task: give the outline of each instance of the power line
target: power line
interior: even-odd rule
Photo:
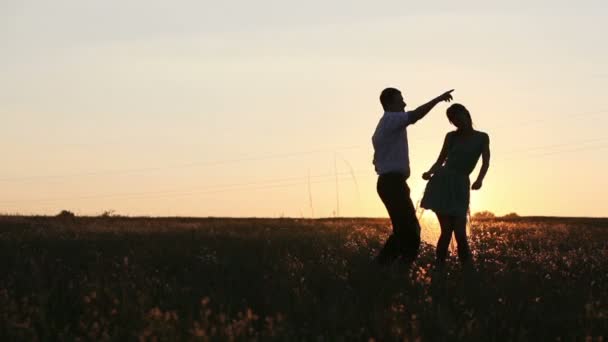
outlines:
[[[554,121],[556,116],[551,117],[553,118],[545,118],[535,119],[524,121],[520,121],[506,120],[496,125],[490,125],[488,129],[495,130],[505,128],[518,128],[528,126],[545,122],[550,121]],[[594,116],[602,114],[608,114],[608,109],[593,111],[584,112],[567,115],[560,115],[560,117],[566,116],[569,118],[585,117]],[[415,140],[420,141],[427,141],[436,138],[428,136],[417,139]],[[514,122],[513,126],[509,124]]]
[[[212,186],[204,188],[198,188],[196,191],[172,190],[152,191],[114,194],[90,195],[59,198],[53,198],[26,200],[28,202],[44,202],[67,201],[77,200],[106,199],[114,198],[127,199],[189,195],[206,194],[211,194],[235,191],[243,191],[265,189],[307,184],[315,184],[321,182],[335,181],[336,177],[343,179],[347,179],[350,177],[341,177],[346,176],[354,177],[353,172],[344,172],[340,173],[332,173],[308,176],[311,178],[318,178],[318,180],[309,182],[308,178],[304,177],[294,177],[257,182],[253,182],[237,184],[228,184],[220,186]],[[14,203],[17,201],[0,201],[0,204],[7,204]],[[359,172],[360,175],[365,172]],[[366,171],[365,174],[370,174]]]
[[[113,198],[144,198],[185,196],[211,194],[233,191],[247,191],[288,187],[297,185],[323,183],[334,181],[338,187],[338,180],[343,178],[337,176],[350,175],[357,185],[354,169],[349,164],[350,172],[337,173],[337,167],[334,165],[334,173],[309,176],[317,180],[312,181],[298,177],[293,177],[246,183],[218,185],[200,188],[194,191],[175,190],[168,190],[115,194],[81,196],[66,198],[53,198],[26,200],[28,202],[44,203],[62,201]],[[19,181],[52,178],[70,178],[82,176],[86,176],[129,173],[192,167],[217,165],[293,157],[324,152],[334,151],[334,164],[337,150],[358,149],[365,147],[359,145],[332,149],[319,149],[300,152],[247,157],[235,159],[195,162],[162,167],[152,167],[104,171],[77,173],[69,175],[39,176],[0,179],[0,181]],[[572,142],[533,147],[521,150],[501,153],[503,155],[518,153],[517,158],[529,152],[540,151],[523,157],[542,157],[574,152],[599,150],[607,147],[605,138],[593,138],[577,142],[592,146],[575,146]],[[578,117],[588,115],[594,115],[606,113],[608,111],[597,111],[569,115],[569,117]],[[518,126],[545,121],[548,119],[541,119],[519,123]],[[16,203],[16,201],[4,201],[3,204]],[[500,158],[497,160],[507,160],[515,158]],[[369,175],[369,171],[365,172],[357,172],[357,174],[362,173]],[[555,148],[559,149],[554,151],[548,150]],[[565,151],[562,147],[566,147]]]
[[[155,171],[196,167],[214,166],[252,161],[257,161],[290,158],[305,155],[321,153],[327,153],[339,150],[344,150],[361,148],[363,146],[350,146],[331,149],[321,149],[291,153],[277,154],[263,156],[247,157],[236,159],[194,162],[161,167],[152,167],[98,171],[84,172],[65,175],[33,176],[6,178],[0,178],[0,182],[14,182],[29,181],[43,179],[60,179],[104,175],[115,175],[126,174],[150,171]]]
[[[572,149],[559,151],[555,151],[533,155],[529,156],[532,157],[540,157],[549,156],[557,154],[576,152],[585,151],[592,151],[607,148],[608,144],[602,144],[604,145],[590,146]]]
[[[572,118],[593,116],[608,113],[608,112],[607,108],[603,110],[591,111],[581,113],[577,113],[569,115],[562,115],[564,116],[568,116],[568,118]],[[534,124],[536,124],[548,121],[554,121],[555,116],[551,118],[537,119],[526,121],[519,123],[515,125],[519,127]]]
[[[200,167],[205,167],[255,161],[290,158],[306,155],[321,153],[335,152],[340,150],[359,149],[366,147],[362,145],[353,145],[331,149],[317,149],[292,153],[274,154],[263,156],[255,156],[232,159],[209,161],[192,162],[167,166],[147,167],[139,168],[98,171],[93,171],[61,175],[32,176],[18,177],[0,178],[0,182],[22,182],[52,179],[68,179],[80,177],[85,177],[105,175],[119,175],[136,173],[154,171]],[[579,113],[569,115],[570,118],[602,114],[608,113],[608,109]],[[519,127],[535,123],[545,122],[551,119],[536,119],[517,123],[518,128]],[[415,140],[420,141],[435,139],[434,137],[424,137]],[[506,124],[511,121],[505,121]]]
[[[291,177],[253,182],[217,185],[200,188],[194,188],[196,191],[185,191],[181,189],[139,192],[113,194],[91,195],[61,198],[53,198],[25,200],[29,202],[45,202],[75,200],[101,199],[110,198],[139,198],[189,195],[219,193],[239,190],[244,191],[258,189],[267,189],[281,187],[286,187],[295,185],[323,183],[348,178],[343,176],[350,176],[354,183],[357,184],[356,175],[370,175],[369,171],[354,171],[351,166],[348,172],[337,172],[337,168],[334,173],[330,173],[315,175],[309,175],[308,178],[317,179],[316,181],[310,181],[306,178],[300,177]],[[594,150],[606,148],[608,144],[602,145],[590,146],[538,154],[529,155],[532,157],[538,157],[566,153],[577,152],[585,150]],[[17,201],[0,201],[0,204],[5,204],[14,203]],[[501,158],[498,160],[508,160],[513,158]]]
[[[53,198],[26,200],[26,202],[45,203],[64,201],[99,199],[131,199],[154,198],[181,197],[185,196],[214,194],[235,191],[246,191],[263,190],[290,187],[298,185],[327,183],[332,182],[337,182],[338,179],[349,179],[341,176],[350,176],[355,183],[357,182],[355,175],[360,174],[371,176],[369,171],[355,171],[351,169],[347,172],[321,174],[308,177],[318,179],[312,182],[308,178],[298,177],[293,177],[237,184],[229,184],[200,188],[196,191],[169,190],[115,194],[93,195],[81,196],[65,198]],[[608,145],[601,145],[597,146],[585,147],[559,151],[554,151],[541,154],[531,155],[531,157],[539,157],[565,153],[576,152],[586,150],[594,150],[606,148]],[[24,201],[0,201],[1,205],[9,205],[22,202]]]
[[[199,188],[194,193],[201,191],[205,193],[214,193],[226,191],[244,190],[248,187],[255,186],[281,186],[287,182],[287,185],[298,184],[302,184],[302,177],[296,176],[284,178],[233,184],[216,185]],[[36,199],[30,201],[40,202],[87,199],[91,199],[123,197],[162,195],[174,193],[180,193],[184,190],[178,189],[166,190],[127,193],[117,194],[95,195],[61,198]],[[329,173],[309,176],[311,179],[324,178],[337,180],[336,176],[350,176],[357,185],[356,174],[369,174],[369,171],[355,171],[349,163],[349,171],[337,173],[337,167],[333,173]],[[608,147],[607,144],[602,145],[577,147],[569,144],[567,147],[575,147],[569,149],[529,155],[531,157],[535,157],[553,155],[557,154],[600,149]],[[540,148],[532,148],[527,150],[514,151],[526,153]],[[13,201],[0,201],[3,204],[15,202]],[[508,160],[514,158],[498,158],[498,160]],[[592,141],[598,141],[603,142],[602,139],[593,139]],[[564,144],[560,144],[555,146],[561,146]],[[515,157],[522,157],[520,155]]]
[[[525,149],[515,150],[505,152],[501,152],[501,155],[508,155],[517,153],[528,152],[539,150],[543,150],[547,149],[550,150],[555,148],[559,148],[577,146],[574,144],[581,143],[583,145],[601,143],[608,142],[608,138],[604,137],[599,137],[601,138],[596,138],[588,139],[577,141],[572,141],[558,144],[546,145],[542,146],[530,147]]]

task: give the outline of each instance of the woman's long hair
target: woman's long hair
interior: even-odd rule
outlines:
[[[456,114],[459,113],[464,113],[469,119],[471,123],[471,127],[473,127],[473,122],[470,113],[467,108],[463,105],[458,103],[454,103],[456,104],[453,104],[447,109],[446,114],[450,123],[451,123],[455,126],[453,119]]]

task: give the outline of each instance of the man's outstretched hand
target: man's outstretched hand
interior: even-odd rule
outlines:
[[[444,102],[449,102],[453,100],[451,93],[455,90],[453,89],[444,93],[438,97],[437,96],[437,100],[441,102],[446,101]]]
[[[449,102],[453,99],[451,93],[455,90],[453,89],[433,99],[427,103],[418,107],[414,111],[410,112],[411,114],[411,119],[409,123],[414,123],[423,118],[427,114],[439,103],[444,101]]]

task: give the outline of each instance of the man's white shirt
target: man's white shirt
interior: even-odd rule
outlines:
[[[374,149],[374,157],[373,162],[378,175],[395,172],[404,174],[407,178],[410,174],[409,161],[409,151],[406,127],[411,123],[411,112],[385,112],[381,118],[372,137],[372,141]]]

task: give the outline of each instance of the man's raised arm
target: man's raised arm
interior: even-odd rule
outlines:
[[[435,105],[443,101],[450,102],[453,98],[451,94],[454,90],[453,89],[446,92],[425,104],[420,106],[410,113],[411,117],[411,123],[414,123],[421,119],[433,109]]]

